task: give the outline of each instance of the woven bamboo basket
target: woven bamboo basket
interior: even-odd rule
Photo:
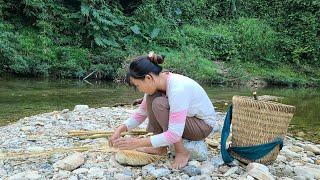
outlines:
[[[295,106],[286,105],[276,102],[255,100],[254,98],[242,96],[234,96],[232,100],[233,104],[232,123],[232,142],[234,146],[242,147],[243,146],[249,146],[261,144],[268,143],[272,141],[276,138],[282,138],[284,139],[287,132],[288,126],[293,116],[295,110]],[[260,159],[254,161],[265,164],[270,164],[274,162],[279,152],[279,144],[269,153]],[[242,158],[234,152],[231,152],[232,156],[244,163],[248,163],[253,162],[247,159]]]

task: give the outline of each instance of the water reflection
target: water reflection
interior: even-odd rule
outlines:
[[[133,100],[142,97],[141,93],[126,85],[92,80],[88,83],[76,80],[31,79],[15,78],[2,78],[0,81],[0,127],[23,117],[56,110],[61,110],[67,108],[71,109],[78,104],[86,104],[92,107],[111,106],[118,103],[125,103],[130,104]],[[301,131],[305,132],[307,138],[320,143],[320,116],[319,112],[320,108],[320,89],[297,88],[269,87],[268,88],[258,89],[257,91],[260,96],[265,94],[284,97],[281,101],[283,103],[296,106],[296,112],[292,121],[290,131],[292,133],[297,133]],[[231,101],[233,95],[240,95],[251,96],[253,90],[242,87],[225,87],[216,85],[208,86],[203,86],[219,111],[225,111],[228,105]]]

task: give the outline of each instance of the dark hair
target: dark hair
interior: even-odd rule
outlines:
[[[133,59],[133,60],[130,64],[126,79],[126,82],[130,84],[130,77],[137,79],[144,79],[146,75],[152,73],[156,75],[160,75],[158,74],[162,71],[162,67],[158,65],[161,64],[165,61],[164,60],[165,56],[161,55],[157,55],[153,53],[149,53],[149,55],[147,56],[139,56]]]

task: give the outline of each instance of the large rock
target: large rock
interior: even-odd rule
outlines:
[[[83,112],[89,110],[89,106],[87,105],[76,105],[74,109],[74,111],[81,112]]]
[[[189,160],[188,165],[192,165],[196,167],[199,167],[201,165],[199,161],[198,161],[192,160],[194,161],[190,161]]]
[[[259,180],[273,180],[275,179],[270,172],[266,172],[256,168],[252,169],[247,173],[251,176]]]
[[[239,168],[236,166],[231,168],[230,168],[227,172],[222,175],[225,177],[229,176],[235,173]]]
[[[91,179],[96,179],[103,178],[104,176],[104,170],[100,168],[96,167],[93,167],[89,169],[88,174],[88,178]]]
[[[39,175],[37,171],[24,171],[26,172],[22,172],[9,177],[8,180],[19,180],[23,179],[30,180],[37,180],[42,178],[41,175]]]
[[[281,151],[281,155],[282,153],[285,157],[290,158],[297,158],[301,156],[301,155],[295,152],[294,152],[287,148],[283,148]]]
[[[31,132],[35,130],[35,127],[31,126],[23,126],[19,129],[22,131],[27,132]]]
[[[62,179],[60,180],[64,179],[68,179],[71,175],[71,172],[69,171],[63,170],[59,170],[59,172],[57,172],[57,173],[53,175],[53,179],[58,179],[56,180],[60,179],[58,180]]]
[[[297,153],[302,152],[304,149],[298,146],[295,146],[295,145],[291,147],[290,150]]]
[[[185,148],[190,152],[190,160],[204,161],[207,159],[208,151],[207,145],[203,140],[199,141],[193,141],[185,139],[183,139],[183,143]],[[169,148],[170,152],[174,155],[175,155],[175,151],[173,145],[170,145]]]
[[[27,151],[32,152],[43,152],[45,149],[43,147],[37,146],[30,146],[32,147],[28,147],[27,150]]]
[[[286,157],[282,155],[278,155],[276,161],[281,162],[286,162],[287,158]]]
[[[215,166],[211,165],[211,163],[208,163],[204,164],[200,166],[201,174],[206,174],[210,175],[215,169]]]
[[[258,163],[251,163],[247,165],[248,174],[253,177],[259,180],[273,180],[275,179],[271,173],[269,172],[269,168],[266,166],[262,164]]]
[[[317,155],[319,155],[320,153],[320,147],[319,149],[316,145],[308,144],[304,146],[304,148],[306,151],[310,151]]]
[[[189,175],[190,176],[196,176],[201,174],[201,170],[197,167],[193,165],[189,165],[185,167],[184,166],[183,171],[184,173]]]
[[[307,178],[308,179],[320,179],[320,169],[312,168],[314,167],[300,166],[296,166],[298,167],[294,167],[294,172],[299,176],[303,176]]]
[[[251,171],[249,170],[256,168],[266,172],[269,172],[269,168],[266,166],[262,164],[258,163],[249,163],[246,168],[247,168],[247,171]]]
[[[86,168],[77,168],[79,169],[75,169],[74,171],[71,171],[75,174],[85,174],[90,170]]]
[[[142,174],[145,175],[148,173],[149,173],[154,170],[155,170],[155,168],[153,164],[149,164],[147,165],[142,167]]]
[[[133,177],[123,174],[119,173],[115,175],[114,176],[115,179],[124,180],[131,180],[132,178]]]
[[[218,167],[224,164],[224,162],[221,156],[222,155],[217,155],[219,156],[214,156],[211,160],[212,165],[216,167]]]
[[[159,178],[163,176],[169,175],[171,172],[169,169],[165,168],[159,168],[161,169],[156,169],[151,171],[150,174],[153,176],[157,178]]]
[[[288,177],[292,176],[293,174],[293,167],[292,167],[288,165],[286,165],[283,170],[282,170],[284,175]]]
[[[84,164],[85,160],[85,155],[77,152],[73,154],[53,164],[53,167],[57,169],[68,170],[66,171],[71,171],[77,168],[83,164]]]

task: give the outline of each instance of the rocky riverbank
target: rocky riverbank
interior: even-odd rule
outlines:
[[[154,163],[141,167],[137,167],[123,166],[117,163],[112,153],[90,151],[86,152],[63,152],[44,157],[29,157],[13,159],[0,156],[0,180],[11,179],[68,179],[72,180],[81,179],[190,179],[275,179],[295,179],[299,180],[308,179],[320,179],[320,145],[290,137],[285,138],[285,145],[277,159],[273,165],[266,166],[256,163],[252,163],[246,166],[235,160],[231,165],[224,165],[219,155],[219,137],[214,135],[210,137],[216,142],[218,147],[209,150],[207,160],[201,162],[192,159],[184,169],[179,171],[170,169],[169,166],[171,159]],[[133,110],[131,107],[104,107],[95,109],[84,106],[76,106],[75,110],[66,110],[42,114],[22,119],[15,123],[0,128],[0,154],[18,152],[24,152],[39,153],[48,151],[54,148],[62,148],[89,145],[102,144],[107,143],[107,138],[87,139],[71,138],[66,136],[69,131],[74,130],[112,130],[129,117]],[[222,125],[225,113],[218,113],[218,120]],[[141,126],[146,128],[146,122]]]

